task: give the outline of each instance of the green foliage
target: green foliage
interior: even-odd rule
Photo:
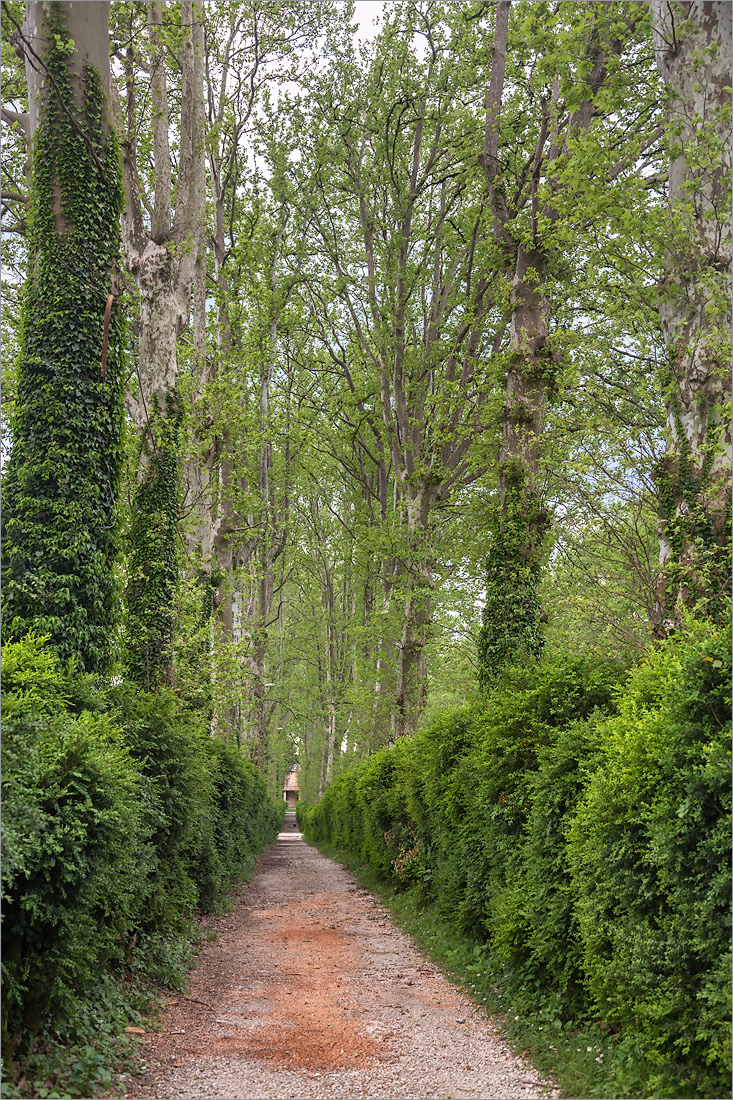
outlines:
[[[255,765],[243,758],[239,750],[229,742],[208,738],[207,744],[217,797],[215,802],[217,813],[214,822],[214,836],[223,866],[223,881],[225,885],[245,871],[249,872],[253,868],[254,858],[271,842],[282,821],[283,805],[279,799],[268,799],[264,778]]]
[[[30,633],[16,643],[8,643],[2,649],[2,664],[3,714],[6,719],[16,711],[27,710],[34,712],[53,712],[59,708],[63,709],[68,702],[69,696],[68,677],[63,673],[56,656],[44,646],[48,638],[39,638]]]
[[[173,658],[172,650],[175,612],[173,603],[178,577],[179,436],[182,413],[176,393],[168,393],[165,408],[154,397],[149,428],[141,440],[140,481],[135,493],[129,537],[130,544],[126,596],[125,652],[127,669],[131,679],[147,690],[154,690],[161,681],[171,681]]]
[[[36,1032],[49,1013],[58,1019],[72,1019],[84,987],[104,964],[118,962],[145,889],[148,840],[140,809],[141,776],[111,717],[86,712],[76,718],[59,705],[55,711],[26,704],[3,715],[3,1010],[8,1034]]]
[[[200,726],[200,717],[184,708],[170,691],[147,695],[121,685],[101,692],[71,671],[65,672],[41,640],[30,636],[3,649],[3,1027],[8,1060],[28,1047],[35,1037],[58,1032],[70,1043],[95,1044],[94,1029],[81,1026],[93,1004],[103,1031],[126,998],[110,996],[109,1015],[98,1004],[101,981],[127,982],[131,976],[172,986],[181,982],[190,959],[191,917],[195,907],[218,908],[230,883],[250,869],[255,856],[275,837],[282,813],[267,794],[263,777],[230,745],[212,740]]]
[[[149,986],[144,982],[129,980],[120,983],[117,975],[102,970],[96,979],[86,988],[74,1014],[57,1034],[45,1033],[40,1041],[23,1055],[20,1088],[10,1079],[5,1079],[5,1063],[3,1067],[2,1096],[16,1098],[27,1096],[64,1100],[109,1094],[113,1087],[113,1073],[134,1072],[139,1066],[137,1040],[124,1029],[131,1024],[144,1024],[143,1013],[150,1011],[152,998]],[[6,1061],[10,1062],[9,1052],[5,1051]]]
[[[531,808],[527,821],[522,848],[522,869],[518,893],[526,926],[526,940],[517,954],[528,978],[539,985],[558,991],[564,1020],[582,1014],[587,1002],[583,969],[580,932],[574,903],[575,897],[565,837],[589,775],[596,766],[601,738],[596,720],[584,718],[562,727],[553,743],[543,746],[538,753],[538,767],[529,784]]]
[[[486,598],[481,629],[478,641],[480,686],[485,692],[505,664],[541,655],[544,643],[540,624],[541,606],[539,591],[542,546],[548,523],[547,515],[540,506],[536,493],[529,491],[527,475],[520,470],[506,469],[507,484],[503,512],[495,526],[486,568]]]
[[[730,710],[730,651],[728,634],[701,622],[674,638],[636,671],[620,701],[618,716],[600,724],[601,760],[589,783],[570,832],[569,857],[578,898],[577,910],[583,941],[583,964],[591,993],[603,1017],[638,1039],[638,1057],[647,1066],[646,1095],[663,1095],[672,1085],[690,1096],[722,1095],[730,1082],[730,859],[731,767],[729,726]]]
[[[153,849],[145,908],[140,927],[143,933],[163,932],[178,933],[185,931],[190,915],[198,900],[195,872],[197,864],[206,862],[206,848],[211,849],[211,826],[208,818],[213,789],[205,747],[205,736],[196,719],[181,709],[172,693],[144,694],[125,686],[110,690],[110,710],[124,731],[125,739],[144,776],[140,801]]]
[[[605,1096],[724,1096],[730,1070],[730,839],[729,648],[726,637],[709,623],[693,624],[652,655],[619,687],[619,668],[583,656],[505,667],[482,708],[447,714],[412,739],[383,750],[340,775],[315,807],[298,807],[298,818],[308,837],[345,850],[423,909],[427,904],[475,953],[472,973],[484,988],[496,988],[564,1034],[594,1018],[602,1020],[606,1061]]]
[[[115,595],[112,565],[116,552],[116,502],[121,456],[123,364],[123,323],[120,309],[112,309],[105,377],[100,365],[105,307],[118,252],[118,222],[122,201],[121,169],[115,137],[106,124],[104,97],[98,73],[87,66],[84,71],[82,108],[77,107],[68,69],[69,43],[58,4],[48,14],[51,30],[47,62],[55,90],[42,96],[32,162],[32,182],[28,208],[29,273],[23,297],[17,400],[12,426],[13,448],[3,486],[3,630],[6,640],[18,640],[30,630],[47,636],[62,659],[75,658],[80,670],[103,670],[110,661],[115,613]]]

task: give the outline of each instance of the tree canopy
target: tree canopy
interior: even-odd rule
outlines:
[[[34,61],[20,3],[4,3],[6,261],[4,395],[12,454],[3,474],[6,637],[46,632],[58,653],[89,669],[118,668],[145,688],[166,683],[207,716],[212,731],[242,746],[277,785],[295,760],[314,795],[348,762],[415,730],[438,707],[480,696],[505,666],[564,648],[631,660],[690,612],[723,618],[730,542],[729,331],[725,301],[730,278],[728,36],[725,5],[610,3],[393,3],[369,37],[354,38],[354,5],[329,2],[119,3],[109,6],[110,68],[105,137],[83,137],[64,78],[67,4],[52,4],[56,42],[37,64],[59,69],[34,132],[18,60]],[[44,265],[53,262],[57,288],[76,286],[71,306],[43,305]],[[83,222],[62,192],[66,162],[87,201]],[[106,375],[97,378],[104,324],[110,325]],[[100,278],[93,273],[91,218],[100,237]],[[55,203],[47,187],[62,188],[55,230],[44,223]],[[91,425],[112,416],[105,440]],[[96,295],[92,320],[81,300]]]

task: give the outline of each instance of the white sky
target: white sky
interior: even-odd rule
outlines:
[[[376,33],[377,29],[373,24],[374,19],[381,15],[387,0],[355,0],[355,19],[359,26],[356,38],[359,43],[372,39]]]

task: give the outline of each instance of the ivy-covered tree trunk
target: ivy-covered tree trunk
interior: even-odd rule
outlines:
[[[733,9],[728,2],[670,3],[655,0],[651,3],[657,65],[670,93],[669,120],[672,154],[669,179],[668,277],[661,293],[659,313],[669,355],[665,394],[667,430],[666,453],[656,472],[662,509],[657,629],[661,635],[676,627],[684,610],[695,607],[712,616],[725,615],[730,583],[731,451],[730,405],[731,395],[730,361],[731,195],[730,85],[732,64],[731,27]]]
[[[123,224],[126,263],[136,280],[140,296],[139,353],[136,388],[128,393],[128,406],[139,432],[139,480],[133,501],[127,588],[126,654],[129,674],[148,690],[173,681],[173,602],[178,576],[178,515],[179,509],[181,398],[178,387],[178,337],[188,323],[190,301],[204,226],[203,32],[199,0],[181,3],[182,42],[180,52],[182,111],[174,213],[173,200],[166,59],[167,44],[161,2],[154,0],[148,5],[149,24],[155,191],[149,231],[143,218],[135,130],[137,120],[134,83],[128,78],[127,97],[128,131],[124,148],[126,203]]]
[[[28,220],[28,277],[24,295],[17,409],[12,427],[13,445],[3,491],[3,640],[17,640],[29,631],[47,635],[62,659],[74,658],[81,670],[99,672],[107,669],[114,651],[115,597],[113,565],[117,549],[117,497],[121,459],[123,360],[123,318],[115,301],[122,191],[119,152],[107,119],[109,3],[29,3],[21,43],[26,56],[31,120],[32,170]]]
[[[480,638],[480,683],[486,688],[496,671],[520,653],[537,656],[542,652],[541,609],[538,588],[548,516],[541,500],[539,484],[541,441],[552,382],[545,350],[548,333],[548,306],[543,290],[546,266],[539,251],[529,252],[520,245],[517,258],[511,333],[511,346],[503,421],[503,439],[499,458],[498,519],[488,557],[486,601]]]
[[[524,655],[537,656],[543,651],[542,612],[539,587],[549,516],[541,496],[541,445],[548,403],[556,386],[556,366],[550,343],[550,309],[547,292],[551,271],[548,257],[554,253],[552,236],[561,221],[543,185],[558,162],[568,164],[578,153],[578,141],[589,129],[598,111],[596,99],[608,80],[608,58],[619,54],[640,17],[634,9],[616,24],[607,20],[602,9],[567,5],[570,23],[564,29],[556,22],[555,33],[571,35],[570,53],[581,52],[583,63],[575,77],[584,91],[572,110],[561,104],[558,79],[538,98],[536,147],[526,164],[523,182],[518,190],[504,171],[500,127],[511,4],[502,0],[496,6],[494,43],[482,159],[494,224],[494,238],[509,260],[507,274],[512,277],[510,342],[499,461],[498,512],[491,535],[487,567],[487,592],[479,644],[479,682],[486,689],[500,667]],[[573,170],[584,174],[588,168],[578,159]],[[561,6],[552,18],[561,22],[566,16]],[[557,50],[564,49],[559,36]]]
[[[531,191],[532,209],[532,243],[516,242],[500,166],[499,145],[499,123],[504,85],[510,3],[505,0],[497,4],[490,88],[487,97],[487,115],[483,161],[494,220],[494,235],[513,259],[511,337],[503,417],[502,442],[499,458],[498,508],[487,561],[487,590],[479,648],[479,682],[486,688],[498,669],[522,653],[537,656],[543,648],[538,590],[542,550],[548,517],[539,500],[539,458],[550,384],[543,355],[548,335],[549,309],[545,294],[546,264],[537,236],[536,191],[548,133],[546,104],[542,104],[542,121],[534,156]]]

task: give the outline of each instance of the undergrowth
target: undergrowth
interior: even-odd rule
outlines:
[[[9,1098],[37,1097],[41,1100],[76,1100],[80,1097],[121,1096],[120,1076],[135,1073],[140,1067],[139,1042],[135,1034],[126,1031],[127,1026],[149,1030],[152,1015],[163,1001],[150,981],[128,974],[102,974],[96,984],[88,988],[79,1004],[74,1020],[68,1022],[63,1031],[44,1030],[33,1038],[20,1063],[9,1067],[13,1078],[5,1077],[7,1067],[3,1066],[2,1096]]]

